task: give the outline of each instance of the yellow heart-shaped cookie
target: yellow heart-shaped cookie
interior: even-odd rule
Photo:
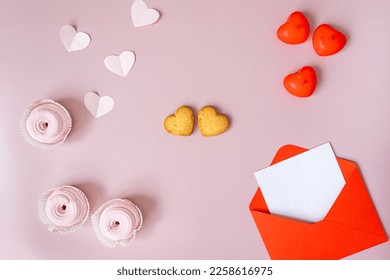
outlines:
[[[181,136],[187,136],[191,135],[194,127],[194,116],[193,112],[190,108],[186,106],[182,106],[177,109],[174,115],[170,115],[165,119],[164,126],[167,132],[174,135]]]
[[[203,136],[213,136],[218,135],[223,133],[227,130],[229,126],[229,122],[227,117],[221,114],[218,114],[216,110],[211,106],[204,106],[198,113],[198,123],[200,131]]]

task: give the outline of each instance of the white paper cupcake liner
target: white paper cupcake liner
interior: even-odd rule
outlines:
[[[41,99],[28,106],[25,111],[20,122],[20,130],[23,137],[28,143],[35,147],[44,149],[48,149],[56,147],[60,145],[65,141],[71,130],[72,126],[72,119],[69,113],[65,107],[58,103],[50,99]],[[31,137],[27,129],[27,120],[29,116],[34,109],[35,108],[40,105],[44,104],[47,103],[54,104],[60,108],[66,116],[67,120],[68,131],[67,132],[64,136],[62,140],[56,143],[52,144],[51,144],[40,142]]]
[[[58,188],[52,189],[46,192],[39,198],[38,203],[38,215],[42,223],[47,226],[47,229],[52,232],[58,232],[62,234],[66,234],[75,232],[79,230],[83,226],[87,220],[89,216],[90,210],[90,206],[87,198],[85,194],[79,189],[73,186],[63,186]],[[48,217],[47,212],[47,202],[52,193],[57,191],[58,193],[63,191],[66,195],[66,191],[73,191],[83,200],[79,203],[85,203],[87,209],[83,209],[85,210],[84,216],[81,221],[70,225],[59,225],[55,223]],[[64,215],[64,213],[54,213],[60,215]],[[80,211],[80,209],[76,209],[76,211]],[[53,205],[59,207],[60,205]],[[74,203],[76,201],[70,201]]]
[[[93,228],[98,239],[103,245],[110,248],[114,248],[118,245],[125,247],[129,246],[135,238],[137,232],[141,229],[143,222],[143,217],[141,212],[139,208],[134,204],[130,201],[126,199],[115,199],[108,201],[99,207],[99,209],[91,216],[91,220]],[[102,228],[102,223],[109,222],[103,220],[102,215],[107,206],[111,204],[119,204],[117,205],[123,204],[129,206],[134,209],[137,213],[135,214],[139,215],[140,220],[138,225],[133,229],[133,233],[128,238],[116,239],[110,238],[103,232],[107,230],[103,227]],[[120,210],[114,214],[120,216]]]

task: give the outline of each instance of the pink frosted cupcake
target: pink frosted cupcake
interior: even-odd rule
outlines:
[[[89,203],[84,193],[78,188],[71,186],[64,186],[50,190],[43,195],[39,200],[38,206],[39,210],[39,217],[42,223],[46,225],[49,231],[65,234],[79,230],[88,218],[90,209]]]
[[[143,221],[142,214],[138,207],[130,201],[126,199],[113,199],[103,204],[91,217],[94,230],[101,243],[108,247],[113,248],[120,244],[123,247],[128,246],[135,237],[136,233],[140,230]]]
[[[28,106],[21,121],[21,130],[22,134],[27,141],[27,142],[36,147],[45,148],[49,148],[57,146],[63,143],[71,130],[72,126],[72,120],[69,113],[61,104],[49,99],[41,99]]]

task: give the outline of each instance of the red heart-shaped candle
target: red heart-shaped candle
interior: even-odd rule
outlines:
[[[297,72],[292,74],[285,77],[283,82],[284,86],[289,93],[297,97],[308,97],[312,95],[315,90],[317,83],[317,79],[315,70],[311,66],[306,66],[302,68]]]
[[[340,51],[346,44],[347,40],[344,34],[338,31],[329,25],[325,24],[321,24],[323,25],[318,26],[314,32],[312,40],[313,45],[314,49],[318,55],[323,56],[327,56],[332,55]]]
[[[306,17],[302,13],[297,11],[291,14],[283,25],[281,25],[277,31],[277,35],[280,40],[288,44],[298,44],[306,41],[309,36],[310,32],[310,26],[308,21]]]

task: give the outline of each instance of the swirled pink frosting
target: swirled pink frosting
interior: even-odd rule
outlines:
[[[26,121],[26,128],[28,133],[31,138],[38,142],[46,144],[56,144],[64,141],[69,132],[70,132],[71,126],[68,113],[64,107],[57,103],[53,101],[45,100],[47,101],[37,102],[37,104],[31,111]]]
[[[52,231],[56,231],[64,233],[74,231],[84,224],[88,217],[89,213],[89,203],[84,193],[76,187],[70,186],[64,186],[47,192],[43,197],[40,205],[41,217],[42,222],[48,225],[48,229]]]
[[[92,215],[92,220],[96,234],[101,242],[108,247],[114,247],[118,244],[121,244],[125,248],[135,236],[136,232],[141,228],[142,222],[142,215],[138,207],[128,200],[124,199],[115,199],[109,201],[102,205],[96,213]]]

